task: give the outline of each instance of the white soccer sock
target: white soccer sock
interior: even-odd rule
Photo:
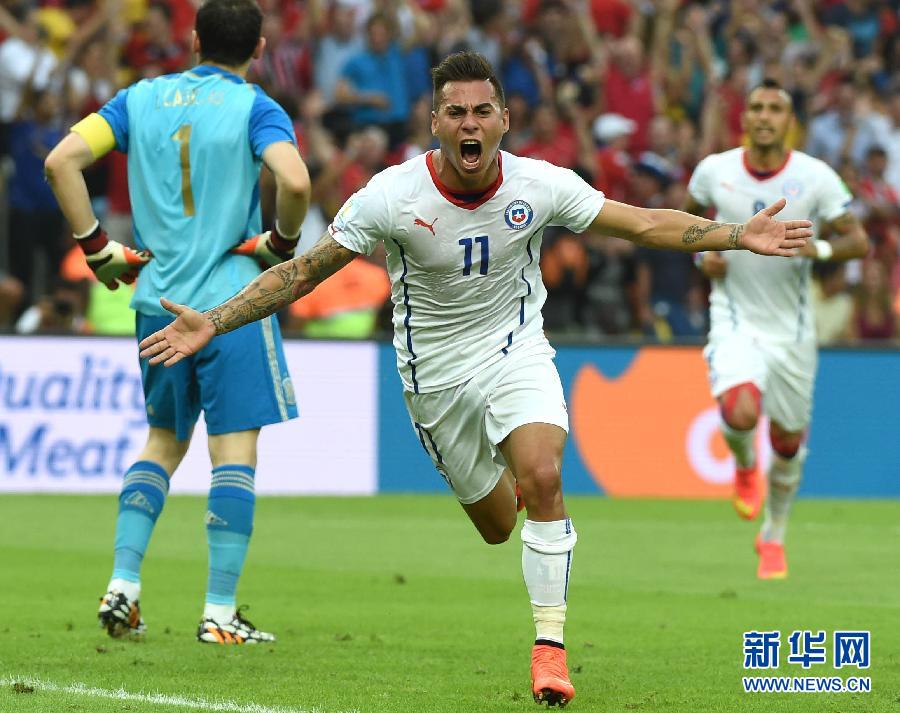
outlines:
[[[786,459],[775,453],[768,473],[769,491],[765,508],[765,517],[761,531],[761,540],[766,541],[773,541],[783,544],[786,530],[788,516],[801,480],[803,463],[806,456],[806,447],[801,447],[800,451],[792,458]]]
[[[125,595],[129,601],[134,601],[139,599],[141,587],[140,582],[134,582],[118,578],[112,578],[108,585],[107,591],[118,591]]]
[[[227,605],[206,603],[204,607],[203,619],[212,619],[220,624],[226,624],[230,622],[236,613],[236,609],[234,605]]]
[[[720,428],[724,438],[730,449],[734,455],[738,467],[743,468],[751,468],[756,461],[755,442],[756,427],[748,430],[738,430],[733,428],[722,419],[720,422]]]
[[[562,520],[547,522],[539,522],[526,519],[520,533],[523,543],[522,566],[524,579],[532,606],[537,638],[563,643],[563,630],[566,612],[566,598],[573,550],[578,537],[569,518]]]

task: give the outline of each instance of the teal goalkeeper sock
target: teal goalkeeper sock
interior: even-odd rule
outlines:
[[[125,474],[119,500],[119,512],[116,529],[114,566],[112,578],[136,583],[140,582],[140,568],[156,522],[163,508],[169,487],[169,476],[160,464],[149,461],[138,461],[131,466]]]
[[[233,464],[214,467],[208,502],[208,510],[206,516],[207,537],[209,550],[209,573],[206,597],[206,604],[235,606],[236,591],[252,532],[255,503],[254,479],[255,471],[250,466]]]

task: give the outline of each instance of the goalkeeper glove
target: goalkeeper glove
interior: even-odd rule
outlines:
[[[286,237],[279,233],[277,221],[275,227],[271,230],[245,240],[229,252],[256,258],[263,270],[293,258],[300,236],[299,232],[292,238]]]
[[[134,282],[140,270],[153,256],[147,251],[136,251],[116,241],[109,240],[98,220],[93,229],[85,235],[74,237],[84,253],[87,263],[99,281],[104,283],[111,290],[118,289],[119,283],[130,284]]]

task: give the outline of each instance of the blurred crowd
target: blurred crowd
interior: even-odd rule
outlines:
[[[747,91],[766,77],[777,78],[792,95],[798,120],[790,144],[822,159],[838,170],[856,198],[851,208],[863,220],[874,246],[869,257],[846,265],[816,264],[815,296],[821,343],[900,338],[900,0],[374,0],[262,0],[267,49],[249,75],[288,110],[313,179],[313,203],[303,231],[305,245],[315,241],[343,202],[380,170],[436,146],[430,132],[431,90],[429,68],[452,51],[471,48],[484,54],[500,72],[512,120],[502,148],[571,168],[611,198],[649,207],[681,207],[692,170],[704,156],[742,143],[741,116]],[[131,82],[191,67],[190,36],[197,0],[0,0],[0,184],[0,330],[132,333],[127,289],[111,292],[91,281],[42,174],[42,159],[70,126]],[[612,237],[547,229],[541,265],[549,293],[545,316],[550,333],[577,338],[613,335],[658,340],[702,338],[707,327],[707,285],[687,254],[644,250]],[[286,331],[316,336],[364,337],[389,331],[388,285],[381,257],[358,260],[282,316]],[[115,151],[88,171],[88,186],[101,222],[114,239],[131,242],[125,157]],[[264,218],[271,221],[274,190],[266,171],[260,180]]]

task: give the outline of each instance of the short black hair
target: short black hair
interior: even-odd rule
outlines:
[[[762,89],[769,89],[778,91],[784,94],[785,97],[788,101],[788,106],[791,112],[793,109],[793,100],[790,94],[779,81],[773,78],[764,78],[748,92],[747,97],[749,99],[755,91]]]
[[[442,89],[446,83],[454,81],[474,81],[483,80],[491,83],[501,108],[506,106],[505,97],[501,82],[497,77],[489,61],[481,54],[469,51],[465,51],[451,54],[431,70],[433,85],[433,108],[436,112],[439,108]]]
[[[263,15],[255,0],[206,0],[199,9],[196,16],[195,27],[200,43],[200,59],[231,67],[241,66],[251,58],[261,35],[261,31]]]
[[[784,91],[784,88],[778,80],[773,78],[764,78],[749,91],[751,93],[759,89],[772,89]]]

